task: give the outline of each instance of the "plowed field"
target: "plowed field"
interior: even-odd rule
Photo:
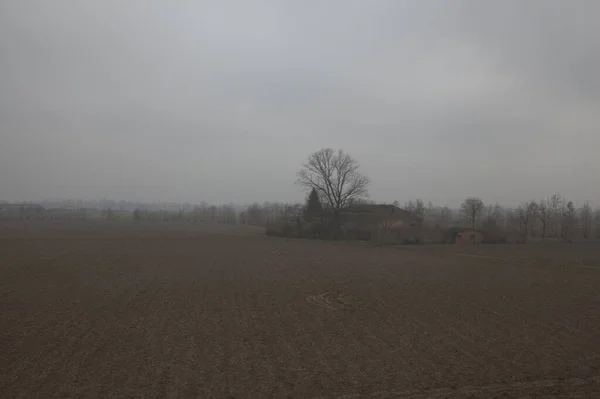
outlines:
[[[547,398],[600,397],[600,264],[600,247],[594,244],[566,247],[496,246],[465,250],[456,246],[379,248],[357,243],[333,243],[265,237],[253,229],[187,225],[84,222],[6,222],[0,230],[0,398],[394,398],[536,397]]]

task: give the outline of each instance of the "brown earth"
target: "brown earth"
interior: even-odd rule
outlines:
[[[600,245],[395,247],[377,248],[364,244],[317,242],[264,237],[261,230],[220,226],[84,222],[10,222],[0,227],[0,398],[396,398],[509,398],[600,398]]]

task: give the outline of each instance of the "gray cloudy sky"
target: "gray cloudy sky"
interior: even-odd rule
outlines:
[[[85,198],[227,202],[302,199],[303,193],[294,183],[297,170],[309,153],[323,147],[343,148],[361,162],[363,172],[372,179],[371,198],[380,201],[407,200],[419,197],[438,203],[458,204],[465,196],[479,195],[487,202],[516,203],[560,191],[572,200],[600,202],[600,0],[570,0],[416,0],[146,1],[45,1],[7,0],[0,2],[0,199]]]

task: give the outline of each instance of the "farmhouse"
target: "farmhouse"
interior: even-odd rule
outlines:
[[[375,204],[360,204],[358,205],[352,205],[342,209],[338,216],[342,237],[366,240],[374,240],[390,242],[411,242],[418,243],[420,240],[420,230],[421,220],[417,218],[407,211],[393,205]],[[324,219],[329,221],[333,220],[334,214],[331,212],[324,212]]]
[[[323,211],[318,221],[308,222],[299,217],[282,217],[266,222],[266,234],[290,237],[333,237],[346,239],[371,240],[376,240],[380,242],[399,243],[418,243],[423,242],[420,235],[421,229],[421,220],[415,217],[410,213],[393,205],[360,204],[346,207],[336,214],[330,210]]]
[[[451,244],[480,244],[484,241],[484,236],[482,232],[471,228],[459,227],[452,227],[447,229],[443,233],[443,237],[444,243]]]

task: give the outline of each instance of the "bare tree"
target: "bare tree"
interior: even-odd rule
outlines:
[[[425,217],[426,208],[423,200],[421,199],[417,199],[416,202],[415,216],[423,220]]]
[[[596,238],[600,238],[600,208],[596,208],[595,213],[595,228]]]
[[[230,205],[223,204],[220,208],[219,212],[221,216],[222,222],[222,223],[229,224],[236,224],[237,222],[237,214],[234,206],[230,204]]]
[[[422,219],[420,220],[424,219],[425,213],[425,206],[423,200],[419,199],[415,200],[417,201],[412,201],[412,200],[405,203],[404,209],[409,212],[416,217]]]
[[[465,199],[461,205],[461,215],[462,219],[469,223],[472,229],[475,229],[476,224],[480,218],[482,214],[484,209],[484,205],[483,201],[479,198],[475,197],[470,197]]]
[[[577,219],[576,210],[574,205],[572,201],[569,201],[564,208],[562,214],[562,219],[561,226],[562,236],[565,241],[571,242],[573,238],[573,232]]]
[[[324,197],[327,206],[337,213],[350,201],[368,196],[368,186],[370,182],[369,178],[359,173],[359,162],[344,152],[340,148],[337,152],[330,148],[324,148],[310,155],[298,173],[298,178],[297,183],[309,191],[314,188],[318,193]]]
[[[368,204],[372,205],[376,204],[376,201],[372,200],[368,200],[367,198],[355,198],[348,201],[347,200],[346,206],[357,205],[363,205]],[[327,206],[329,205],[325,204],[325,208],[329,207]],[[322,202],[326,202],[326,198],[325,200]]]
[[[579,218],[581,222],[581,226],[582,232],[584,239],[588,239],[590,236],[593,217],[593,213],[592,208],[588,202],[586,201],[582,206],[579,211]]]
[[[517,209],[518,217],[519,215],[520,227],[522,228],[523,238],[526,242],[527,236],[529,233],[529,228],[533,223],[537,217],[538,213],[538,205],[534,200],[528,201],[522,203]]]
[[[323,207],[332,211],[332,216],[328,222],[333,231],[333,237],[337,238],[340,232],[339,216],[342,209],[348,205],[368,197],[368,186],[371,180],[359,172],[359,162],[339,148],[337,152],[330,148],[325,148],[311,154],[298,173],[296,183],[308,191],[314,189],[319,193]]]
[[[259,226],[264,225],[265,219],[265,210],[258,203],[254,203],[248,207],[245,216],[247,224],[251,225],[255,225]]]
[[[520,222],[519,215],[517,209],[511,208],[506,208],[505,211],[506,227],[510,229],[510,230],[514,232],[515,230],[520,229]]]
[[[505,218],[505,212],[501,205],[497,203],[496,203],[493,208],[491,215],[493,219],[494,219],[497,225],[503,225],[502,221],[503,222]]]
[[[447,206],[444,206],[441,210],[441,221],[446,222],[448,222],[452,220],[452,213],[451,209]]]
[[[551,215],[551,210],[549,206],[548,207],[548,202],[544,200],[541,200],[538,209],[538,217],[540,221],[542,228],[542,239],[544,240],[546,236],[547,228],[550,221]]]
[[[304,209],[302,204],[296,203],[294,204],[285,204],[284,207],[283,212],[283,216],[290,218],[299,218],[302,214],[303,209]]]
[[[497,203],[493,205],[491,204],[490,204],[486,206],[484,211],[486,219],[495,223],[499,222],[503,217],[503,210],[501,206]]]
[[[427,204],[427,206],[424,213],[425,213],[426,217],[430,219],[437,219],[437,209],[430,200]]]
[[[491,204],[489,204],[485,206],[484,209],[485,218],[489,221],[493,219],[492,215],[494,206]]]
[[[485,218],[480,227],[487,232],[490,236],[498,236],[501,225],[503,221],[503,210],[497,202],[495,205],[491,205],[486,206],[484,212]]]
[[[563,215],[564,200],[560,193],[555,193],[548,199],[547,204],[549,212],[549,219],[552,231],[552,235],[558,238],[560,229],[559,229]]]

